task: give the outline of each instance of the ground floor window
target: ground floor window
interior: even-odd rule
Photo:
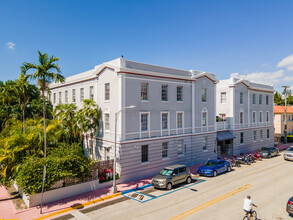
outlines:
[[[168,157],[168,142],[164,142],[163,144],[162,142],[162,158],[164,158]]]
[[[183,140],[178,140],[178,155],[182,155],[183,153]]]
[[[203,137],[203,151],[206,151],[208,149],[207,146],[207,137]]]
[[[260,140],[263,140],[263,130],[260,130]]]
[[[267,130],[267,139],[271,138],[270,137],[270,133],[268,128]]]
[[[255,131],[253,131],[254,140],[256,143],[257,139],[257,132]]]
[[[240,144],[243,144],[244,142],[244,133],[242,131],[240,134]]]

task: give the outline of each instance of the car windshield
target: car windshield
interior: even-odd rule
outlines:
[[[164,169],[159,173],[162,175],[166,176],[170,176],[172,174],[173,170],[168,169]]]
[[[293,151],[293,147],[291,147],[286,151]]]
[[[205,166],[215,166],[218,164],[214,161],[207,161],[205,164]]]
[[[266,147],[262,147],[261,149],[260,147],[260,151],[266,151],[270,149]]]

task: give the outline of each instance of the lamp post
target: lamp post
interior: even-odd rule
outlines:
[[[287,90],[288,86],[283,86],[284,88],[285,104],[285,112],[284,127],[284,142],[287,143]]]
[[[117,128],[117,120],[120,113],[121,112],[124,110],[129,108],[129,109],[137,107],[130,105],[132,106],[128,106],[121,109],[117,112],[115,114],[115,135],[114,140],[115,138],[114,145],[114,154],[113,171],[113,183],[112,190],[111,188],[112,193],[116,193],[117,192],[116,179],[116,144]]]

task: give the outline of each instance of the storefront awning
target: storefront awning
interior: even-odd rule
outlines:
[[[219,131],[221,132],[217,132],[217,139],[218,141],[222,141],[232,139],[236,138],[235,137],[230,131]]]

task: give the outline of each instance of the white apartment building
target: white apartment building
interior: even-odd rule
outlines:
[[[269,147],[274,145],[274,104],[273,95],[274,91],[273,86],[249,82],[249,81],[236,78],[231,78],[227,80],[221,80],[217,85],[216,112],[218,117],[222,119],[222,122],[218,122],[218,130],[223,130],[231,135],[222,135],[225,137],[218,139],[218,147],[217,151],[219,156],[224,153],[229,155],[242,153],[255,150],[265,146]]]
[[[262,129],[262,143],[269,144],[273,141],[273,127],[270,123],[273,118],[272,88],[247,82],[239,83],[235,81],[228,83],[220,82],[218,88],[215,74],[197,71],[188,71],[146,64],[127,60],[122,57],[97,66],[93,69],[67,78],[65,84],[55,83],[50,84],[51,94],[51,100],[54,106],[63,103],[75,103],[78,107],[82,107],[82,100],[91,98],[99,105],[102,115],[100,130],[90,147],[90,152],[85,153],[92,155],[94,159],[101,160],[113,159],[114,151],[114,139],[115,113],[128,106],[135,106],[135,108],[123,110],[118,117],[117,126],[117,151],[118,171],[121,177],[121,182],[142,178],[155,174],[165,166],[181,163],[191,165],[201,163],[209,159],[217,158],[225,149],[217,146],[229,143],[233,153],[243,152],[258,148],[259,137],[255,143],[253,137],[250,133],[256,131],[259,136]],[[262,122],[251,123],[252,114],[248,116],[248,112],[258,112],[262,111]],[[250,104],[253,94],[257,95],[262,94],[263,105]],[[229,122],[215,122],[218,114],[225,114]],[[226,91],[226,104],[220,103],[218,95]],[[242,92],[243,105],[237,105],[238,95]],[[242,113],[242,123],[236,123],[239,119],[240,110]],[[269,106],[266,105],[266,95],[269,95]],[[269,111],[269,122],[266,121],[266,111]],[[266,138],[266,129],[269,129],[270,138]],[[216,107],[216,103],[221,105]]]

